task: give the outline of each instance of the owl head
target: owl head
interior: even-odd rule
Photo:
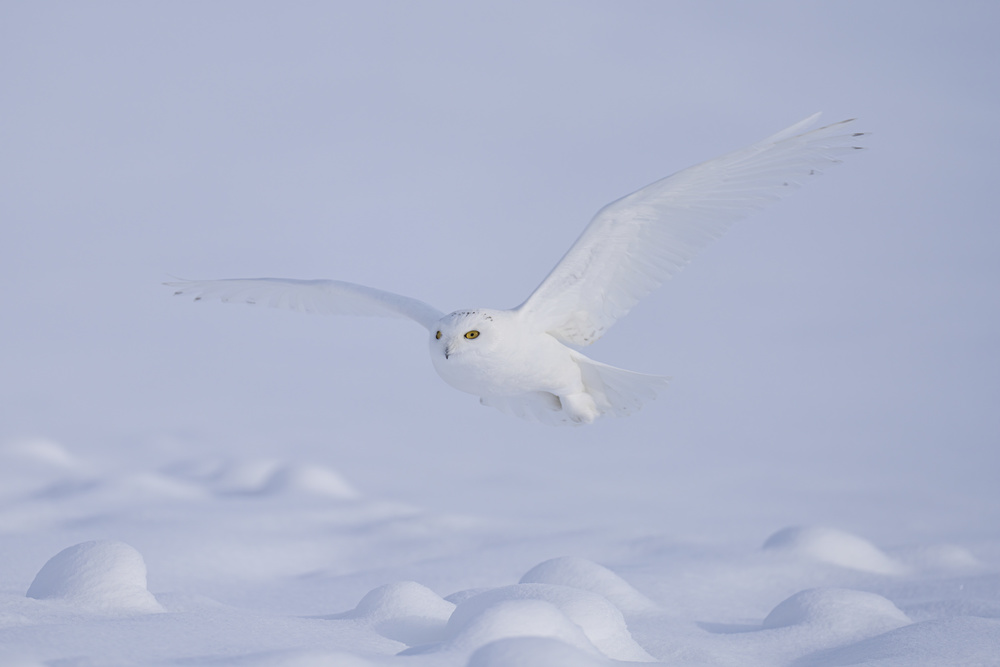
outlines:
[[[497,318],[502,316],[499,312],[484,309],[456,311],[442,318],[431,334],[430,344],[433,356],[440,356],[447,360],[471,354],[477,356],[490,350],[500,342],[500,330],[497,326]]]

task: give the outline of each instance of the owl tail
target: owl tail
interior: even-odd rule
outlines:
[[[579,353],[575,353],[575,359],[580,367],[586,395],[593,399],[593,404],[590,408],[591,414],[581,422],[588,423],[597,417],[609,414],[616,416],[628,416],[639,410],[644,402],[654,399],[658,390],[667,384],[671,378],[638,373],[610,366],[593,360]],[[484,405],[496,408],[506,414],[528,420],[554,425],[578,425],[582,420],[571,418],[571,413],[556,395],[545,391],[506,396],[482,396],[479,401]]]
[[[611,414],[619,417],[631,415],[638,411],[644,403],[655,398],[658,391],[667,385],[671,378],[639,373],[607,365],[593,360],[579,353],[576,360],[581,369],[582,377],[587,392],[593,398],[600,415]]]

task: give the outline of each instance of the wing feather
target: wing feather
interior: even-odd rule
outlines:
[[[269,278],[169,282],[164,284],[175,288],[174,295],[193,295],[195,300],[218,299],[224,302],[239,302],[320,314],[401,317],[415,320],[430,331],[444,314],[421,301],[389,292],[347,282],[332,280],[305,280]]]
[[[703,248],[722,236],[737,221],[783,197],[828,166],[839,163],[841,157],[859,148],[858,140],[863,134],[848,130],[851,119],[801,134],[820,116],[816,114],[753,145],[675,173],[610,204],[599,211],[576,242],[536,290],[517,308],[523,318],[569,344],[586,346],[600,338],[606,330],[641,299],[680,270]]]

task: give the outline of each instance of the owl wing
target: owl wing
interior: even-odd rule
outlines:
[[[855,144],[863,134],[849,131],[850,119],[801,134],[819,118],[819,113],[753,145],[675,173],[610,204],[599,211],[574,244],[536,290],[517,309],[525,320],[567,343],[584,347],[600,338],[617,319],[625,315],[642,298],[680,270],[703,248],[723,235],[736,221],[774,202],[828,166],[841,162],[840,157],[861,147]]]
[[[169,282],[164,284],[175,288],[174,295],[194,295],[195,300],[218,299],[224,302],[238,302],[276,307],[311,313],[346,315],[401,317],[412,319],[431,331],[444,313],[421,301],[389,292],[347,282],[332,280],[305,280],[269,278]]]

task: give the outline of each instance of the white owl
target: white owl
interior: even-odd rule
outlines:
[[[472,308],[446,314],[419,300],[360,285],[334,280],[302,280],[269,278],[171,282],[177,294],[194,294],[196,300],[212,298],[329,314],[394,316],[412,319],[428,330],[431,361],[438,374],[452,387],[479,396],[481,403],[519,417],[553,424],[587,424],[604,415],[629,416],[668,382],[668,378],[631,372],[594,361],[577,350],[596,341],[637,302],[686,265],[701,249],[724,234],[734,222],[771,203],[856,148],[861,133],[849,131],[850,120],[802,133],[819,118],[817,114],[751,146],[689,168],[655,182],[602,208],[553,270],[520,306],[506,310]]]

